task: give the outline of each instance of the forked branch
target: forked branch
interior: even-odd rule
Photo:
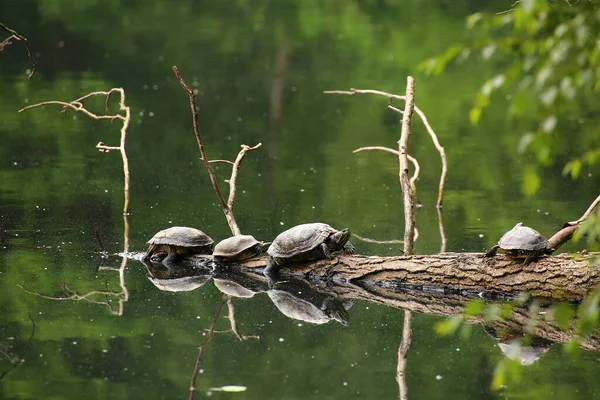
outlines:
[[[183,89],[188,93],[192,115],[193,128],[200,153],[200,158],[208,173],[211,183],[233,235],[240,235],[241,233],[234,216],[233,210],[235,201],[237,182],[237,175],[241,164],[247,152],[257,149],[263,145],[260,143],[252,147],[243,145],[236,159],[233,163],[227,160],[209,160],[206,153],[201,133],[200,133],[197,110],[194,91],[189,87],[181,75],[177,67],[173,66],[172,68]],[[229,186],[229,195],[226,201],[219,186],[215,172],[211,165],[212,162],[224,162],[232,164],[232,170],[230,179],[228,180]]]
[[[124,201],[123,212],[126,216],[129,212],[129,205],[130,177],[128,161],[126,150],[126,137],[131,117],[131,110],[125,103],[125,91],[121,88],[113,88],[108,91],[103,91],[93,92],[79,98],[70,102],[54,101],[48,101],[35,104],[25,107],[18,111],[21,112],[34,108],[47,105],[59,105],[63,107],[60,113],[66,114],[69,109],[82,113],[95,120],[121,120],[122,124],[120,132],[120,141],[119,146],[108,146],[101,142],[96,145],[97,149],[102,152],[108,152],[112,150],[116,150],[120,151],[122,159],[124,176]],[[84,101],[95,96],[106,96],[106,107],[105,114],[102,115],[94,113],[84,107]],[[108,108],[111,95],[117,92],[120,96],[119,103],[119,111],[123,111],[124,115],[118,114],[110,115]]]
[[[416,197],[416,182],[419,176],[420,172],[420,165],[417,159],[407,154],[408,160],[414,165],[414,171],[413,175],[410,179],[411,186],[414,193]],[[353,151],[353,153],[356,153],[364,151],[372,151],[377,150],[387,152],[395,155],[399,158],[400,154],[397,150],[382,146],[368,146],[366,147],[361,147]]]
[[[447,173],[447,161],[445,151],[443,147],[440,144],[436,134],[429,123],[423,111],[415,104],[414,111],[418,114],[431,138],[433,143],[440,155],[442,166],[438,190],[438,196],[436,206],[438,207],[442,207],[443,201],[443,194]],[[376,90],[364,90],[352,88],[348,91],[333,90],[323,92],[326,94],[331,94],[348,95],[352,96],[358,94],[372,94],[382,96],[387,98],[390,100],[399,100],[406,101],[406,96],[403,96]],[[401,113],[399,109],[389,104],[388,108]]]
[[[14,30],[8,27],[2,23],[0,23],[0,28],[1,28],[12,35],[0,42],[0,52],[7,46],[11,44],[13,39],[23,41],[27,50],[28,54],[28,58],[32,61],[32,68],[28,75],[28,79],[31,79],[36,70],[36,61],[31,48],[27,39],[23,36]]]

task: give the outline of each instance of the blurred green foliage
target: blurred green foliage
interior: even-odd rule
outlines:
[[[497,107],[505,107],[510,129],[520,133],[520,138],[515,150],[535,155],[538,164],[544,166],[556,164],[564,168],[564,172],[575,178],[583,172],[593,171],[589,166],[596,163],[600,149],[600,117],[596,111],[600,105],[597,94],[600,90],[600,49],[597,44],[600,22],[600,8],[597,2],[586,0],[572,2],[555,0],[522,0],[500,12],[477,12],[466,18],[466,27],[471,33],[468,43],[451,45],[442,55],[422,61],[420,68],[430,74],[438,75],[451,68],[450,63],[463,66],[481,63],[491,63],[498,69],[481,85],[469,114],[471,124],[478,124],[484,110],[493,104]],[[533,195],[540,189],[542,182],[536,164],[530,164],[523,175],[523,193]]]
[[[69,114],[63,118],[53,106],[17,114],[24,105],[47,100],[72,100],[92,91],[124,86],[134,116],[127,146],[132,172],[131,250],[144,250],[146,240],[161,228],[176,224],[198,226],[218,239],[230,234],[198,159],[187,98],[171,72],[174,64],[197,91],[201,127],[210,159],[232,158],[242,144],[265,143],[261,150],[248,155],[240,172],[236,213],[241,229],[266,241],[293,224],[319,219],[376,238],[396,238],[403,229],[395,157],[350,152],[364,145],[396,145],[399,124],[382,99],[323,96],[323,89],[371,88],[400,93],[409,74],[417,79],[417,101],[444,144],[450,165],[444,208],[450,251],[479,251],[494,243],[503,231],[525,218],[540,231],[549,232],[560,222],[573,219],[572,210],[586,205],[597,189],[594,179],[568,183],[556,176],[563,168],[534,169],[530,176],[540,175],[537,202],[531,202],[516,193],[524,174],[522,156],[514,151],[520,140],[519,131],[502,126],[504,109],[490,107],[475,128],[468,120],[471,99],[485,77],[498,75],[497,65],[466,64],[432,80],[415,70],[417,61],[442,51],[464,35],[463,17],[474,12],[501,9],[507,2],[409,0],[401,2],[372,0],[320,2],[312,1],[87,1],[70,2],[25,0],[2,3],[2,20],[28,38],[38,58],[38,70],[30,82],[24,74],[31,65],[23,49],[11,44],[0,58],[0,121],[0,282],[1,344],[10,343],[13,352],[28,360],[2,381],[0,397],[21,398],[170,398],[186,396],[199,343],[221,295],[210,283],[192,293],[159,292],[145,277],[143,267],[132,260],[124,273],[130,295],[123,317],[115,317],[101,304],[43,299],[20,290],[19,284],[45,295],[62,296],[61,283],[82,294],[95,290],[118,290],[118,276],[112,271],[94,272],[99,261],[91,231],[98,227],[110,252],[123,250],[122,173],[118,153],[100,154],[94,147],[99,140],[111,145],[118,140],[118,125]],[[301,325],[279,314],[266,296],[235,302],[241,333],[261,335],[261,340],[241,342],[228,333],[217,335],[207,350],[198,391],[229,384],[246,386],[245,398],[393,398],[398,394],[394,375],[402,312],[358,301],[352,309],[350,327]],[[408,385],[424,399],[499,397],[489,389],[495,364],[504,356],[495,352],[495,341],[477,328],[469,332],[468,344],[450,337],[440,339],[431,333],[438,318],[420,314],[414,316],[414,338],[409,356]],[[421,124],[415,118],[410,148],[421,164],[418,253],[440,251],[435,209],[440,160]],[[596,381],[584,386],[582,377],[597,361],[593,355],[561,372],[569,379],[556,381],[556,371],[567,366],[557,356],[539,374],[541,384],[589,399],[596,390]],[[398,254],[397,247],[355,243],[362,254]],[[271,117],[276,79],[282,80],[279,122]],[[30,348],[26,344],[31,330],[30,311],[37,328]],[[229,167],[217,165],[220,180],[229,176]],[[537,115],[523,115],[524,124],[535,123]],[[468,312],[479,313],[482,304],[473,304]],[[564,189],[567,183],[578,195],[576,199]],[[218,329],[228,329],[227,320],[219,320]],[[278,71],[278,58],[287,60]]]

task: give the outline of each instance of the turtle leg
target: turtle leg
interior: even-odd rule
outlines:
[[[528,265],[532,262],[536,260],[538,258],[539,254],[538,252],[532,251],[534,252],[530,252],[526,258],[523,264],[523,266],[527,266]]]
[[[278,266],[275,261],[273,257],[269,256],[266,268],[263,270],[263,274],[267,279],[269,289],[270,287],[271,289],[277,280],[279,274],[278,273]]]
[[[491,248],[491,249],[486,252],[485,256],[487,257],[491,257],[495,256],[497,252],[500,247],[499,245],[496,245]]]
[[[355,254],[356,249],[355,248],[349,241],[344,245],[343,250],[343,252],[346,254]]]
[[[331,253],[331,252],[329,248],[326,243],[322,243],[321,245],[321,249],[325,258],[332,259],[336,257]]]

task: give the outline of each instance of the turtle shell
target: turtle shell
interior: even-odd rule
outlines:
[[[332,234],[338,232],[326,223],[308,223],[293,227],[279,234],[274,240],[268,250],[268,254],[272,257],[281,258],[290,258],[307,252],[322,244]]]
[[[230,258],[234,258],[239,255],[243,252],[250,249],[255,246],[263,244],[250,235],[238,235],[231,237],[227,238],[219,242],[215,247],[213,252],[213,256]]]
[[[211,246],[214,242],[210,237],[203,232],[195,228],[174,226],[160,231],[153,236],[147,243],[150,245],[171,245],[183,247]]]
[[[535,251],[547,249],[550,246],[548,242],[539,232],[532,228],[525,226],[521,223],[518,223],[514,228],[504,234],[501,238],[498,243],[501,249],[506,250],[512,250]]]

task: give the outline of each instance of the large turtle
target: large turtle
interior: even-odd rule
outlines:
[[[173,262],[178,255],[207,254],[211,254],[214,246],[214,241],[207,235],[203,232],[195,228],[174,226],[160,231],[153,236],[147,243],[149,247],[143,259],[145,261],[162,262],[166,264]]]
[[[297,261],[312,260],[327,258],[334,258],[333,252],[341,250],[348,254],[353,254],[355,250],[354,246],[348,241],[351,234],[349,229],[343,229],[339,231],[324,223],[308,223],[293,227],[279,234],[274,240],[268,250],[269,258],[264,274],[268,277],[272,277],[279,266]]]
[[[534,261],[542,255],[551,253],[553,250],[550,246],[549,242],[537,231],[520,223],[518,223],[509,231],[502,236],[497,245],[493,246],[486,254],[487,257],[493,257],[499,249],[512,258],[525,258],[523,265],[525,266]]]
[[[261,254],[266,251],[270,244],[271,243],[260,242],[251,235],[236,235],[223,240],[216,245],[213,252],[213,257],[220,261],[230,262],[246,260]]]

